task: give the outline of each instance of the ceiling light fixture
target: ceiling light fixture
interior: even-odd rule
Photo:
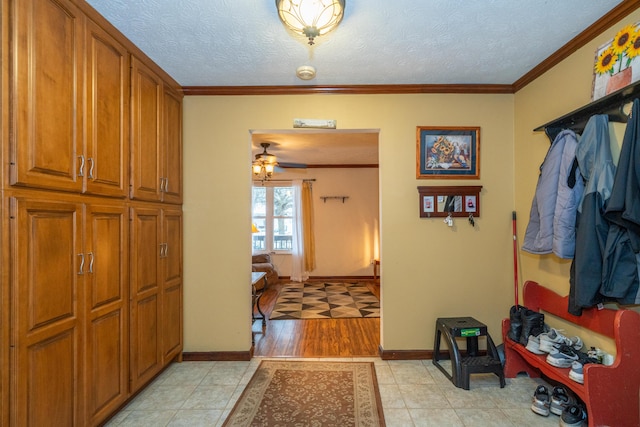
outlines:
[[[271,145],[268,143],[264,142],[260,144],[263,148],[263,152],[256,155],[254,160],[252,164],[252,170],[255,177],[263,181],[267,180],[271,178],[277,164],[276,156],[271,154],[267,152],[267,148]]]
[[[345,4],[345,0],[276,0],[276,5],[279,17],[285,26],[296,33],[307,36],[309,45],[314,45],[314,38],[326,34],[337,26],[341,21],[343,17]]]

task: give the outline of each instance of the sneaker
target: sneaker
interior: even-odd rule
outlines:
[[[579,359],[573,362],[571,366],[571,369],[569,373],[569,378],[574,381],[582,384],[584,383],[583,366],[588,363],[599,363],[597,359],[589,356],[582,353],[578,353]]]
[[[585,408],[580,404],[571,404],[565,408],[565,409],[562,413],[560,420],[560,427],[582,427],[587,425],[587,414]]]
[[[558,348],[563,344],[571,347],[575,350],[580,350],[583,345],[582,340],[576,336],[569,338],[563,335],[555,328],[551,328],[549,331],[540,335],[540,350],[549,354],[553,348]]]
[[[575,399],[571,396],[570,396],[565,388],[560,386],[557,386],[553,388],[550,404],[550,412],[556,415],[561,416],[564,410],[570,405],[576,403]]]
[[[579,359],[579,357],[575,350],[571,347],[566,345],[561,345],[559,349],[553,348],[552,351],[547,355],[546,362],[555,367],[562,368],[570,368],[573,362]]]
[[[539,385],[536,389],[533,396],[532,403],[531,407],[532,411],[539,415],[544,416],[549,416],[549,409],[550,401],[548,389],[543,385]]]
[[[544,352],[540,350],[540,343],[539,336],[530,335],[528,339],[528,342],[525,348],[532,353],[540,355],[545,354]]]

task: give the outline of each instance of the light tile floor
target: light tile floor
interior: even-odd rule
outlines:
[[[429,360],[413,361],[384,361],[379,358],[347,358],[333,359],[323,358],[322,361],[374,361],[381,395],[386,425],[390,427],[437,426],[487,427],[492,426],[559,426],[559,417],[552,414],[547,417],[536,415],[530,408],[533,393],[538,384],[548,385],[544,381],[523,376],[506,380],[507,386],[501,390],[498,378],[492,374],[474,374],[471,378],[469,391],[457,388]],[[185,362],[172,364],[155,380],[122,410],[108,422],[106,426],[221,426],[263,358],[255,358],[247,362]]]

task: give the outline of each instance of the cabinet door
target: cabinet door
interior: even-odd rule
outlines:
[[[12,307],[11,318],[11,391],[10,400],[13,407],[10,425],[45,426],[69,426],[82,424],[81,364],[82,326],[80,305],[83,300],[80,269],[82,265],[81,237],[78,228],[82,221],[82,210],[78,205],[16,198],[12,198],[10,223],[12,271],[11,280]]]
[[[163,138],[164,144],[163,163],[164,169],[163,176],[164,180],[163,201],[171,203],[182,203],[182,95],[177,93],[165,86],[163,104]]]
[[[87,265],[85,274],[86,300],[86,310],[85,369],[86,387],[84,395],[87,403],[87,425],[96,425],[121,405],[128,396],[128,352],[129,348],[128,335],[128,228],[128,212],[126,206],[114,204],[96,205],[87,205],[86,214],[85,252]]]
[[[80,11],[67,0],[13,0],[13,9],[11,30],[13,65],[10,69],[10,97],[14,120],[10,121],[12,128],[10,143],[10,184],[82,192],[82,179],[77,173],[81,160],[77,157],[83,152],[82,141],[83,93],[82,86],[83,19]]]
[[[162,367],[162,355],[160,331],[161,319],[161,277],[159,268],[160,252],[163,248],[161,244],[161,209],[135,207],[131,209],[131,255],[130,294],[131,303],[130,330],[130,337],[131,393],[135,391],[153,377]]]
[[[182,274],[182,213],[180,209],[164,209],[163,214],[163,241],[165,245],[162,258],[163,264],[162,272],[163,278],[162,337],[163,358],[165,364],[172,360],[175,356],[180,356],[183,347],[182,312],[183,299]]]
[[[131,62],[131,165],[131,197],[135,199],[154,201],[161,201],[162,195],[161,183],[162,171],[161,158],[162,154],[161,147],[161,132],[163,85],[162,81],[155,73],[134,57],[132,57]]]
[[[130,74],[128,53],[124,47],[92,21],[88,21],[86,35],[86,74],[87,78],[86,85],[86,141],[85,168],[81,173],[86,177],[86,192],[110,196],[126,197],[128,193],[129,147],[128,143],[129,101],[129,84]]]

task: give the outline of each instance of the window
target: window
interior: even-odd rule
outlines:
[[[294,224],[293,209],[294,204],[293,195],[293,187],[275,186],[264,186],[260,187],[253,187],[252,194],[252,220],[260,232],[253,233],[252,240],[253,244],[252,248],[253,252],[291,252],[292,246],[292,233]]]

